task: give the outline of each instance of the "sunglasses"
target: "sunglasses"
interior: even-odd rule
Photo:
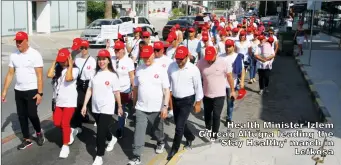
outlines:
[[[85,47],[80,47],[81,50],[87,50],[89,48]]]
[[[160,52],[160,49],[154,49],[154,52]]]
[[[114,49],[115,52],[117,52],[121,50],[122,49]]]
[[[178,61],[182,61],[186,58],[175,58],[177,62]]]
[[[273,35],[275,33],[269,33],[269,35]]]
[[[144,36],[143,38],[150,38],[148,37]]]

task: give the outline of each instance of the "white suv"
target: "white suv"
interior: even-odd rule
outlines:
[[[127,16],[123,16],[123,17],[118,18],[122,20],[122,22],[127,22],[131,21],[134,25],[134,27],[143,27],[147,26],[151,28],[154,32],[155,31],[155,27],[151,24],[147,18],[141,16],[131,17]]]

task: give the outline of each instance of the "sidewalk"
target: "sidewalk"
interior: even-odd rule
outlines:
[[[341,113],[341,79],[340,75],[341,65],[340,66],[341,58],[341,51],[337,41],[333,39],[334,37],[327,38],[329,37],[324,34],[319,38],[313,39],[313,48],[311,53],[310,66],[309,65],[309,56],[310,52],[307,46],[303,51],[304,52],[303,56],[296,57],[296,59],[304,76],[307,81],[312,94],[322,113],[321,115],[325,116],[327,120],[334,123],[337,128],[341,130],[341,123],[340,119]]]

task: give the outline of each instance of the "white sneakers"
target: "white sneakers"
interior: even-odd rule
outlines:
[[[102,165],[103,164],[103,160],[101,156],[96,156],[96,157],[92,165]]]
[[[115,136],[112,136],[112,139],[108,144],[106,148],[106,152],[107,151],[109,152],[113,150],[115,143],[116,145],[117,139]]]
[[[62,158],[67,158],[70,152],[69,147],[70,146],[64,145],[63,145],[60,152],[59,157]]]
[[[94,127],[97,127],[96,121],[94,124]]]
[[[78,134],[82,132],[82,129],[78,127],[77,128],[73,129],[75,128],[71,128],[70,140],[68,144],[70,145],[73,144],[74,140],[77,135]]]

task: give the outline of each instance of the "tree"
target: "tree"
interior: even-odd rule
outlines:
[[[106,0],[105,3],[105,11],[104,18],[108,19],[112,19],[112,0]]]

